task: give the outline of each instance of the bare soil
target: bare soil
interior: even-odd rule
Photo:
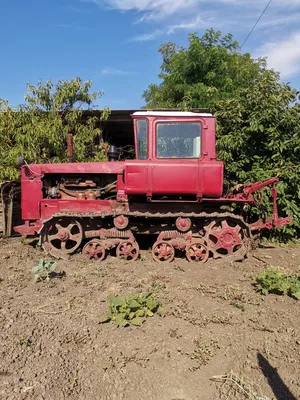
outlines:
[[[300,302],[286,296],[269,295],[264,297],[256,293],[252,283],[255,276],[270,264],[289,272],[300,273],[300,247],[266,247],[255,250],[244,262],[232,263],[228,260],[210,261],[203,265],[191,264],[182,259],[166,265],[154,264],[148,251],[144,251],[140,260],[134,263],[121,263],[112,257],[100,264],[84,262],[78,254],[72,262],[57,260],[57,272],[65,271],[66,277],[34,283],[31,270],[44,255],[40,250],[18,239],[0,239],[0,398],[4,400],[42,399],[49,400],[71,399],[78,400],[206,400],[223,398],[234,399],[250,398],[230,380],[226,386],[214,381],[212,377],[234,372],[236,376],[255,383],[258,394],[277,399],[300,399],[300,334],[299,330]],[[100,318],[107,312],[109,294],[125,295],[150,290],[163,302],[166,316],[148,318],[142,327],[117,328],[113,323],[99,324]]]

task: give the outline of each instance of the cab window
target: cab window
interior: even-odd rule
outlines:
[[[136,124],[137,145],[137,159],[141,160],[145,160],[148,159],[148,121],[145,119],[137,119]]]
[[[201,155],[201,123],[195,122],[172,122],[170,123],[158,123],[156,133],[156,152],[157,158],[199,158]]]

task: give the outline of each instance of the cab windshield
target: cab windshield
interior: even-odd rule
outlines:
[[[156,140],[156,154],[157,158],[199,158],[201,155],[201,124],[197,122],[174,122],[170,123],[157,123]]]

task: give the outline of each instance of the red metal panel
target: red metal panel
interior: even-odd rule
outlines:
[[[39,180],[24,180],[22,179],[21,183],[22,197],[21,199],[22,217],[23,220],[36,220],[40,218],[40,202],[42,198],[42,182]]]
[[[198,160],[188,161],[177,160],[175,161],[169,159],[162,161],[154,161],[149,164],[150,172],[150,178],[151,180],[150,185],[152,194],[185,194],[196,195],[198,186]]]
[[[24,172],[28,176],[35,176],[39,177],[43,174],[107,174],[119,174],[123,172],[125,163],[123,162],[98,162],[96,163],[76,163],[54,164],[36,164],[30,165],[30,171],[26,166],[22,168]]]
[[[169,160],[142,161],[126,162],[125,173],[125,194],[146,194],[150,195],[161,194],[194,195],[198,197],[206,196],[219,197],[222,195],[223,187],[223,163],[216,161],[182,160]]]
[[[125,194],[146,194],[148,191],[148,169],[149,161],[126,161],[125,174]]]
[[[209,162],[199,162],[199,175],[202,176],[203,187],[203,196],[212,197],[221,197],[223,192],[223,163],[216,161]]]

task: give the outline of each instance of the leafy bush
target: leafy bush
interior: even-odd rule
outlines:
[[[255,280],[254,284],[259,292],[265,295],[269,293],[273,293],[281,295],[287,295],[296,299],[300,300],[300,275],[289,275],[281,273],[274,268],[269,268],[258,275]]]
[[[103,148],[104,143],[102,139],[101,121],[106,120],[110,112],[106,108],[102,113],[101,118],[91,115],[84,118],[83,111],[92,108],[93,103],[102,96],[103,92],[91,92],[92,81],[84,81],[80,78],[75,78],[71,80],[60,80],[55,84],[50,80],[45,82],[40,81],[36,86],[27,83],[28,92],[25,97],[25,103],[15,107],[11,106],[6,100],[0,98],[0,180],[19,179],[19,169],[15,168],[17,156],[21,156],[29,163],[54,163],[67,161],[66,141],[68,133],[74,133],[74,157],[76,162],[89,161],[107,161],[107,155]]]
[[[123,326],[123,327],[131,325],[141,326],[145,321],[147,317],[152,317],[156,313],[161,316],[163,315],[163,309],[161,303],[156,299],[154,297],[152,293],[141,293],[137,294],[133,294],[125,297],[121,297],[109,296],[109,310],[107,314],[103,317],[100,323],[105,323],[110,321],[114,321],[118,327]]]
[[[56,265],[56,261],[48,261],[41,259],[40,258],[38,265],[31,269],[34,275],[33,277],[36,282],[39,281],[45,280],[49,281],[51,277],[55,274]]]

